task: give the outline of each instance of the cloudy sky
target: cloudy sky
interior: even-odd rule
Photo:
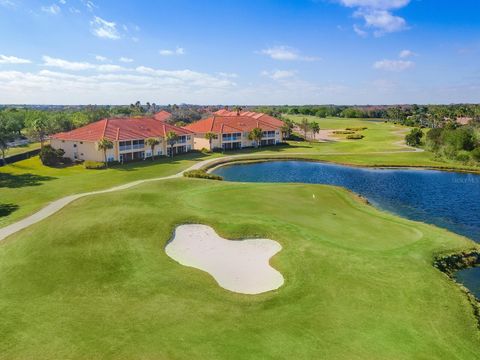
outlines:
[[[250,0],[160,0],[156,1],[126,0],[0,0],[0,103],[61,104],[126,104],[138,100],[158,103],[238,104],[357,104],[436,103],[480,102],[480,23],[478,19],[480,4],[478,0]]]

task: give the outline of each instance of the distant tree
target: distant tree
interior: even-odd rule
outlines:
[[[315,135],[319,133],[320,131],[320,127],[318,123],[317,122],[313,122],[310,124],[310,128],[313,134],[313,138],[315,139]]]
[[[262,129],[257,127],[257,128],[252,129],[252,131],[250,131],[248,136],[249,140],[254,141],[255,148],[261,146],[261,141],[263,136],[263,132]]]
[[[406,135],[405,140],[407,145],[415,147],[419,146],[421,142],[421,140],[424,134],[423,134],[422,130],[418,128],[413,128],[410,133]]]
[[[178,140],[178,136],[175,132],[171,131],[170,131],[166,133],[166,139],[167,143],[170,147],[170,156],[173,158],[174,149],[173,148],[175,144],[176,144]]]
[[[97,148],[98,150],[103,152],[104,157],[105,167],[108,167],[107,154],[107,152],[108,150],[113,148],[113,143],[109,140],[105,138],[102,138],[97,144]]]
[[[212,141],[215,139],[217,139],[217,135],[215,133],[211,132],[207,132],[205,135],[205,140],[206,138],[209,142],[210,151],[211,149],[212,151]]]
[[[30,112],[27,121],[27,132],[30,138],[40,142],[42,148],[47,137],[51,132],[51,127],[46,113],[41,111]]]
[[[304,133],[304,139],[307,140],[307,134],[310,128],[310,124],[308,120],[309,119],[303,118],[299,126],[300,128]]]
[[[15,132],[9,125],[4,114],[0,113],[0,152],[1,150],[3,164],[6,165],[6,153],[9,147],[9,143],[14,140],[15,136]]]
[[[152,154],[152,162],[154,159],[154,150],[156,146],[160,144],[160,141],[158,139],[154,138],[147,138],[145,142],[147,146],[149,146],[151,150]]]
[[[294,125],[292,120],[286,119],[282,121],[285,123],[283,124],[281,129],[284,139],[286,138],[290,138],[291,135],[293,130]]]

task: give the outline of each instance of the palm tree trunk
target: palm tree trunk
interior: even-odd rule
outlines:
[[[154,146],[151,147],[152,155],[152,161],[154,161]]]
[[[105,167],[108,168],[107,158],[106,151],[105,149],[104,154]]]
[[[6,166],[7,164],[5,154],[5,149],[2,148],[1,153],[2,151],[2,158],[3,166]]]

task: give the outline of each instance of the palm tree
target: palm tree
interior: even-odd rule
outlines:
[[[248,136],[249,140],[254,141],[255,143],[255,147],[261,146],[261,141],[263,136],[263,132],[262,129],[257,127],[251,130]]]
[[[107,152],[108,150],[113,148],[113,143],[109,140],[105,138],[102,138],[97,144],[97,148],[99,151],[103,151],[104,157],[105,167],[108,167],[107,156]]]
[[[166,139],[169,146],[170,144],[170,154],[173,159],[173,147],[176,143],[178,139],[178,135],[173,131],[170,131],[166,133]]]
[[[154,150],[156,146],[160,144],[159,140],[155,138],[149,138],[145,140],[146,145],[150,147],[151,148],[152,156],[152,162],[154,159]]]
[[[315,135],[319,133],[320,131],[320,127],[318,123],[316,122],[312,122],[310,125],[311,130],[313,134],[313,138],[315,139]]]
[[[206,138],[209,142],[210,150],[212,150],[212,140],[217,139],[217,135],[215,133],[211,132],[207,132],[205,135],[205,140]]]
[[[290,138],[292,131],[293,127],[293,123],[291,120],[287,119],[285,121],[284,119],[284,124],[281,129],[283,135],[283,139]]]
[[[307,140],[307,135],[308,131],[310,128],[310,124],[306,118],[303,118],[299,126],[303,131],[304,133],[304,139]]]
[[[238,106],[234,106],[233,109],[236,113],[237,115],[241,115],[240,114],[242,110],[242,107],[237,105]]]

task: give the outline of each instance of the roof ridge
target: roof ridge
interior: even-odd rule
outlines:
[[[119,140],[120,128],[119,126],[117,129],[116,140],[118,141]]]
[[[108,124],[109,119],[108,118],[104,120],[105,122],[105,123],[102,134],[102,140],[105,136],[105,135]]]

